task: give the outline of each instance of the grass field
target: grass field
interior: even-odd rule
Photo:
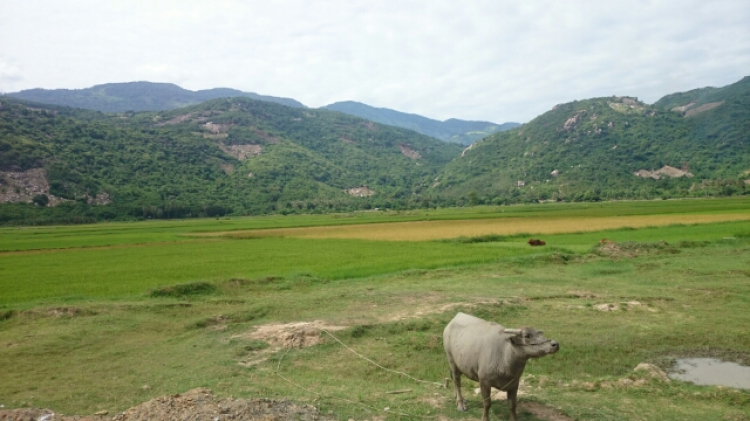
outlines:
[[[433,211],[404,214],[371,213],[350,215],[182,221],[0,230],[0,375],[0,405],[50,407],[57,412],[87,415],[105,409],[113,413],[158,396],[206,386],[221,396],[286,398],[311,403],[341,420],[387,418],[480,419],[482,407],[471,382],[464,382],[471,410],[458,414],[450,390],[414,381],[369,364],[323,332],[318,345],[292,349],[278,348],[272,339],[253,336],[259,326],[316,320],[345,344],[384,367],[440,384],[448,373],[441,342],[441,330],[456,311],[465,311],[511,326],[533,325],[562,344],[559,354],[528,363],[519,414],[522,420],[546,419],[523,409],[533,404],[561,411],[574,419],[609,420],[750,419],[750,391],[660,381],[633,369],[643,361],[667,369],[675,357],[710,355],[750,365],[750,228],[748,199],[720,201],[668,201],[559,206],[554,205]],[[430,241],[393,241],[396,232],[427,233]],[[508,419],[505,402],[494,402],[492,419]],[[529,248],[526,234],[543,237],[547,247]],[[610,248],[596,247],[603,237],[617,242]],[[508,221],[516,231],[496,230]],[[598,311],[602,304],[610,304],[614,311]],[[573,220],[569,229],[554,230]]]

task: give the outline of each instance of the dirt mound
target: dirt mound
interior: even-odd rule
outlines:
[[[249,358],[239,362],[240,365],[251,366],[264,362],[274,353],[282,349],[289,348],[299,348],[317,345],[321,342],[321,335],[323,331],[336,331],[344,329],[346,327],[326,325],[318,320],[311,322],[298,322],[282,324],[269,324],[259,326],[251,332],[233,336],[232,339],[238,338],[248,340],[262,341],[268,343],[269,347],[258,351],[251,354]]]
[[[287,400],[219,398],[214,397],[209,389],[199,388],[181,394],[159,397],[110,417],[102,412],[90,417],[68,416],[60,416],[47,409],[20,409],[0,411],[0,421],[85,421],[89,420],[132,421],[164,421],[179,420],[202,421],[235,420],[282,421],[318,421],[333,420],[333,418],[321,415],[318,409],[309,405],[299,405]]]

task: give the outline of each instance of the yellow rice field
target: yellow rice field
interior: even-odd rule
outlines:
[[[491,219],[426,221],[300,228],[288,228],[212,233],[216,235],[245,238],[277,236],[282,237],[328,239],[359,239],[393,241],[422,241],[486,235],[510,235],[524,233],[532,235],[598,231],[628,227],[639,228],[650,226],[663,226],[673,224],[693,224],[750,220],[750,214],[730,213],[728,214],[692,215],[677,214],[600,217],[545,217],[523,218],[516,217]]]

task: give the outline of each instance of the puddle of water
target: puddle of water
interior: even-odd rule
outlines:
[[[722,361],[717,359],[707,358],[693,358],[689,359],[678,359],[673,371],[668,376],[673,379],[691,382],[698,385],[718,385],[746,389],[750,389],[750,367],[740,365],[735,363]]]

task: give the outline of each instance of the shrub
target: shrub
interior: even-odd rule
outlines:
[[[149,295],[152,297],[181,297],[199,295],[205,295],[213,293],[216,291],[215,285],[207,282],[195,282],[191,283],[179,284],[169,286],[161,287],[150,291]]]

